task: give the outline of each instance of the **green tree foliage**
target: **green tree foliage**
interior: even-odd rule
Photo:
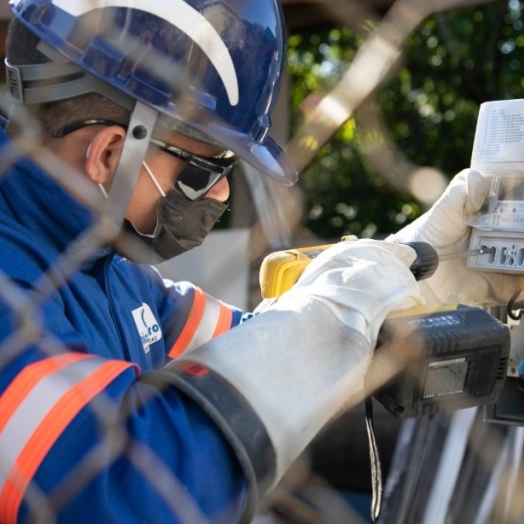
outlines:
[[[421,166],[432,166],[442,171],[449,178],[469,165],[479,105],[485,101],[524,97],[524,33],[523,2],[511,0],[443,13],[425,21],[408,39],[401,66],[389,82],[380,88],[376,96],[392,140],[408,161]],[[354,119],[350,119],[336,133],[301,175],[300,185],[306,196],[308,204],[306,227],[323,238],[334,239],[346,234],[379,237],[395,231],[421,214],[424,209],[410,194],[399,193],[386,182],[383,176],[372,169],[363,154],[364,138]],[[289,68],[292,78],[292,125],[296,130],[301,122],[305,101],[311,101],[313,93],[324,94],[340,79],[365,38],[344,26],[312,34],[291,35],[289,42]]]

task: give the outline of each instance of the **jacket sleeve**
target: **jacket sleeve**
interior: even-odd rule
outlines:
[[[4,524],[34,520],[74,523],[164,523],[237,522],[242,513],[246,495],[245,480],[235,457],[221,433],[204,412],[175,388],[154,377],[163,371],[153,371],[142,375],[134,364],[118,360],[109,360],[88,354],[88,349],[80,334],[69,329],[59,303],[50,299],[40,310],[60,326],[61,340],[46,330],[46,322],[40,322],[40,330],[24,330],[23,318],[12,314],[13,308],[0,307],[2,322],[0,356],[0,521]]]
[[[152,269],[152,278],[148,280],[156,287],[157,301],[161,324],[166,338],[166,355],[171,359],[175,358],[196,348],[231,329],[251,316],[248,314],[244,314],[241,309],[226,303],[206,293],[198,287],[188,282],[175,282],[162,278],[156,270]]]

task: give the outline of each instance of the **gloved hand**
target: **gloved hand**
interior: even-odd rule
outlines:
[[[207,384],[205,392],[199,391],[196,397],[212,403],[211,413],[233,411],[234,421],[221,422],[221,427],[230,428],[239,421],[245,420],[240,430],[227,430],[233,437],[249,430],[251,434],[259,434],[247,414],[241,414],[237,402],[230,399],[231,391],[238,393],[246,401],[267,432],[276,456],[276,470],[271,482],[275,484],[321,428],[352,400],[362,400],[364,375],[373,353],[379,328],[390,311],[413,307],[424,302],[409,267],[417,257],[414,250],[407,246],[369,240],[338,243],[322,253],[307,267],[297,284],[255,317],[168,365],[171,369],[206,369],[212,372],[198,372],[206,380],[192,377],[187,381],[192,384]],[[215,408],[217,401],[228,406],[235,405],[235,410]],[[211,374],[219,376],[221,380],[211,381]],[[255,438],[250,436],[247,440],[249,447]],[[211,383],[220,385],[211,392]],[[236,442],[234,449],[243,447]]]
[[[406,246],[367,239],[336,244],[319,254],[306,268],[295,285],[278,300],[285,303],[300,296],[315,297],[326,305],[346,325],[359,331],[375,347],[379,329],[393,305],[395,310],[407,309],[423,302],[416,288],[416,283],[411,272],[405,272],[405,266],[410,266],[416,258],[416,252]],[[390,279],[384,279],[383,269],[389,265]],[[365,288],[361,287],[364,276],[369,281]]]
[[[433,246],[439,255],[463,251],[468,249],[471,229],[466,223],[467,217],[479,211],[488,190],[487,183],[480,173],[470,169],[465,169],[455,176],[443,194],[430,210],[409,225],[386,239],[395,242],[424,241]],[[438,269],[431,278],[419,282],[419,286],[426,300],[431,303],[460,303],[476,306],[487,307],[496,305],[507,304],[516,290],[522,287],[523,279],[518,276],[468,269],[466,258],[456,258],[440,262]]]

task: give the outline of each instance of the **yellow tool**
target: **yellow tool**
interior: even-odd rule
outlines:
[[[272,253],[265,257],[260,267],[260,285],[262,298],[276,298],[295,284],[304,270],[317,255],[334,244],[326,244],[317,246],[285,250]],[[422,242],[409,242],[405,244],[414,248],[418,256],[411,269],[417,280],[428,278],[434,273],[438,266],[439,260],[443,260],[488,254],[492,252],[490,248],[484,248],[439,256],[429,244]],[[342,237],[342,241],[354,241],[357,237],[348,236]]]
[[[509,328],[494,318],[485,309],[455,304],[429,304],[405,311],[395,312],[388,316],[380,331],[376,353],[366,379],[370,391],[374,391],[374,395],[391,413],[400,418],[434,414],[440,411],[449,411],[494,403],[497,399],[505,379],[510,346]],[[276,252],[264,258],[260,272],[261,293],[263,298],[276,298],[293,286],[309,263],[323,251],[332,245],[331,244]],[[410,268],[417,280],[430,277],[438,266],[439,256],[429,244],[421,242],[408,243],[417,253],[417,258]],[[446,259],[486,254],[490,252],[489,248],[450,254],[439,258]],[[413,359],[408,368],[400,362],[405,360],[406,352]],[[352,241],[353,237],[345,237],[343,241]]]

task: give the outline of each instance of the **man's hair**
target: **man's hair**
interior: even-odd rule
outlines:
[[[102,118],[125,124],[129,122],[130,115],[129,111],[103,96],[97,93],[90,93],[59,101],[27,105],[25,106],[38,121],[41,127],[43,143],[51,138],[53,132],[72,122],[92,118]],[[37,49],[40,39],[15,18],[10,23],[6,41],[6,59],[12,65],[26,65],[47,63],[51,60]],[[13,123],[9,123],[8,130],[11,134],[13,127]]]

